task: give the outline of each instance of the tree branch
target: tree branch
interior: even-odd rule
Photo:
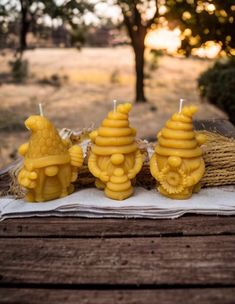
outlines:
[[[134,19],[134,25],[138,27],[141,26],[141,15],[137,7],[137,5],[134,5],[134,17],[133,15]]]
[[[158,0],[155,0],[155,4],[156,10],[153,17],[148,21],[146,27],[149,28],[150,28],[153,23],[155,23],[155,19],[159,17],[159,11],[158,4]]]
[[[127,15],[123,7],[120,5],[122,12],[124,20],[125,25],[126,25],[128,33],[132,41],[133,41],[133,25],[130,19]]]

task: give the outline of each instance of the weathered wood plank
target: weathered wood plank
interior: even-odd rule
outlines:
[[[235,217],[200,216],[185,216],[178,219],[172,220],[152,220],[140,219],[136,220],[132,219],[92,219],[70,218],[35,218],[11,219],[0,222],[0,237],[61,237],[65,236],[70,237],[95,237],[144,236],[178,236],[182,235],[186,236],[203,235],[212,235],[235,234]]]
[[[223,119],[211,119],[209,120],[195,120],[194,122],[194,126],[196,129],[197,130],[206,130],[211,132],[215,132],[227,137],[231,137],[235,138],[235,127],[229,120]]]
[[[60,238],[54,239],[16,238],[0,238],[0,284],[16,283],[33,284],[76,284],[145,285],[184,285],[184,284],[201,286],[215,284],[223,286],[235,286],[235,238],[231,236],[208,236],[210,237],[140,238],[80,239],[66,239]]]
[[[233,304],[235,296],[235,288],[225,288],[215,289],[211,288],[203,289],[178,289],[174,290],[170,289],[166,290],[161,289],[155,290],[62,290],[54,289],[50,290],[46,289],[0,289],[1,299],[1,304],[61,304],[78,304],[76,303],[85,304],[102,304],[106,303],[113,304],[125,304],[123,303],[134,304],[159,303],[166,304],[172,303],[179,304],[185,303],[186,299],[190,299],[190,304],[207,304],[211,303],[216,304]]]

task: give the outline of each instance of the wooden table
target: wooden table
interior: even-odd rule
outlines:
[[[187,303],[235,303],[235,217],[197,216],[185,216],[174,220],[114,220],[67,218],[38,218],[7,220],[0,223],[0,303],[51,303],[62,303],[66,304],[77,303],[87,304],[114,303],[178,303],[182,304]]]

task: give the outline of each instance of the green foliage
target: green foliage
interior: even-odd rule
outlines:
[[[202,96],[207,98],[209,102],[215,105],[227,113],[231,122],[235,125],[235,58],[229,58],[231,59],[221,60],[217,61],[213,66],[203,73],[201,75],[198,80],[198,85]]]
[[[15,82],[16,82],[20,83],[25,81],[28,75],[28,61],[21,58],[18,58],[12,61],[9,61],[9,63],[11,70],[12,76]]]
[[[52,19],[60,17],[63,21],[67,21],[71,26],[75,26],[80,23],[81,20],[84,14],[88,12],[92,12],[94,9],[94,4],[88,1],[84,0],[74,0],[62,1],[60,5],[59,3],[61,2],[54,0],[53,1],[49,0],[50,1],[41,0],[42,2],[46,2],[46,11],[45,11]]]
[[[73,27],[70,33],[71,37],[71,44],[79,49],[81,48],[81,47],[85,42],[85,36],[87,29],[85,26],[80,26],[82,27]]]
[[[222,51],[229,55],[233,54],[235,46],[235,33],[234,29],[235,13],[235,0],[229,0],[224,1],[218,0],[185,0],[165,0],[165,3],[167,10],[165,17],[169,22],[171,28],[179,27],[183,33],[182,38],[181,52],[186,55],[190,55],[192,49],[200,46],[208,41],[213,41],[220,43]]]

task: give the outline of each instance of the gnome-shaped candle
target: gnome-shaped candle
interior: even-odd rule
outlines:
[[[113,112],[109,112],[107,118],[104,119],[100,127],[91,133],[90,137],[93,143],[88,161],[88,166],[90,171],[96,178],[96,187],[100,189],[104,189],[106,196],[112,199],[119,200],[125,199],[132,195],[133,191],[133,187],[131,182],[135,177],[137,173],[141,170],[143,162],[143,158],[136,144],[135,139],[136,131],[129,126],[128,114],[132,107],[130,103],[117,105]]]
[[[158,142],[155,148],[155,151],[150,161],[150,168],[152,176],[160,183],[158,189],[161,194],[173,199],[186,199],[191,197],[192,193],[199,191],[200,187],[199,181],[201,180],[205,170],[205,166],[200,145],[204,143],[206,139],[205,136],[196,134],[193,129],[192,118],[193,114],[197,111],[197,107],[193,106],[185,106],[179,113],[175,113],[166,123],[165,127],[157,134]]]
[[[82,149],[78,146],[69,146],[69,143],[62,140],[57,130],[49,120],[43,116],[30,116],[25,122],[26,127],[31,131],[31,137],[28,143],[23,144],[19,149],[19,152],[24,158],[23,166],[18,175],[18,181],[20,185],[27,189],[25,200],[32,202],[41,202],[63,197],[73,192],[74,187],[71,183],[77,179],[77,174],[78,168],[82,166],[83,160],[83,156]]]

